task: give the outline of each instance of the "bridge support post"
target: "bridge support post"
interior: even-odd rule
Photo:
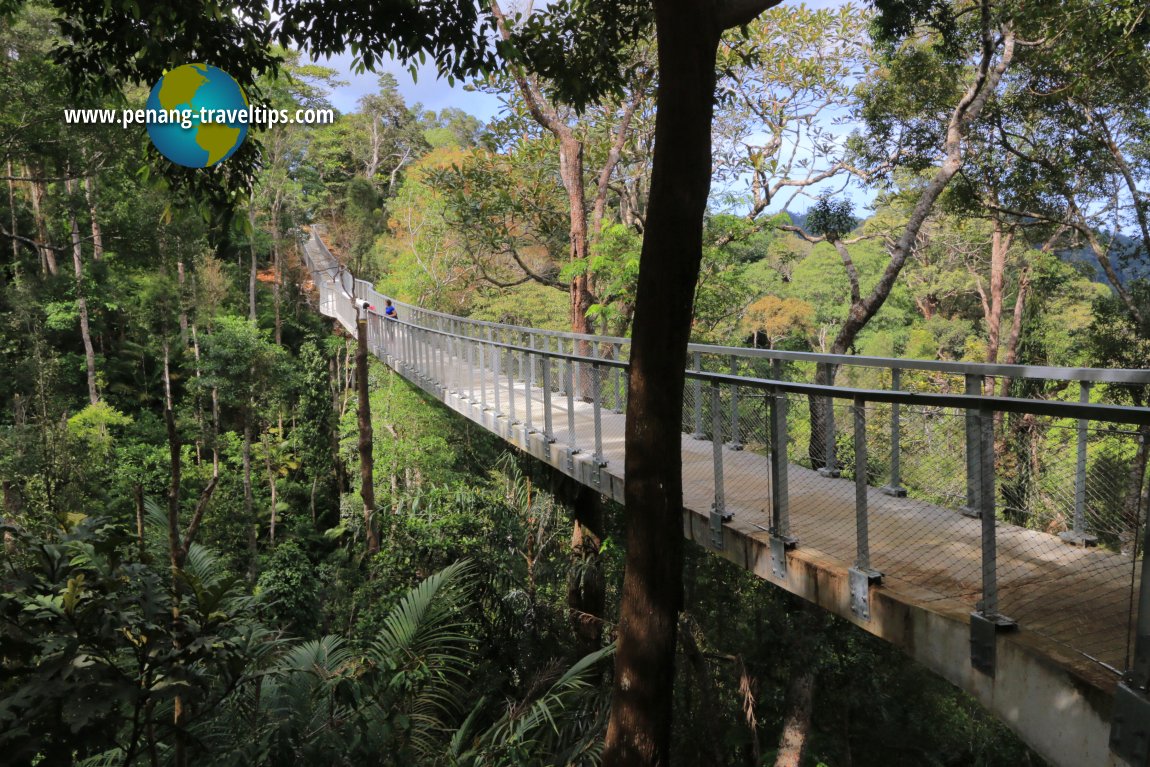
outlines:
[[[771,506],[770,549],[772,576],[783,581],[787,578],[786,550],[795,547],[799,541],[790,535],[787,442],[787,402],[786,393],[778,388],[767,394],[769,407]],[[782,380],[781,362],[776,360],[772,363],[775,380]]]
[[[966,430],[967,503],[960,510],[966,517],[978,518],[981,514],[979,499],[979,478],[981,462],[980,455],[980,415],[978,410],[968,407],[965,414]],[[976,374],[965,374],[965,395],[978,396],[982,394],[983,376]]]
[[[1059,533],[1060,538],[1068,543],[1087,547],[1096,545],[1097,537],[1087,533],[1085,516],[1086,498],[1088,421],[1080,419],[1077,424],[1077,448],[1075,478],[1075,491],[1073,525],[1072,530]],[[1091,382],[1081,380],[1079,402],[1089,403],[1089,394],[1092,386]]]
[[[1117,755],[1136,767],[1150,766],[1150,568],[1143,566],[1140,577],[1132,668],[1124,675],[1116,690],[1111,721],[1110,748]],[[1143,552],[1150,544],[1150,524],[1144,524]]]
[[[732,451],[741,451],[744,446],[741,440],[738,404],[738,384],[731,384],[731,406],[730,413],[731,437],[729,446]],[[738,376],[738,359],[735,355],[731,355],[730,364],[730,371],[732,376]]]
[[[899,403],[893,403],[891,410],[891,458],[889,483],[880,490],[885,494],[894,497],[906,497],[907,493],[906,489],[901,486],[900,466],[901,460],[901,452],[900,435],[901,431],[900,414],[900,407]],[[901,369],[892,367],[892,391],[901,391]]]
[[[997,634],[1017,628],[1015,621],[999,613],[997,579],[997,559],[996,542],[994,421],[992,408],[984,405],[977,412],[978,439],[976,447],[979,458],[977,469],[978,507],[982,532],[982,597],[977,611],[971,614],[971,662],[975,669],[991,677],[995,676]]]
[[[712,423],[713,490],[713,501],[710,514],[711,543],[714,549],[720,550],[724,549],[723,530],[723,523],[731,519],[733,514],[725,508],[725,489],[724,480],[721,397],[719,384],[714,382],[710,386]]]
[[[855,463],[856,559],[855,565],[849,570],[850,608],[853,614],[862,620],[870,620],[869,602],[870,586],[881,583],[882,574],[870,566],[868,504],[866,424],[866,402],[860,397],[856,397],[853,406]]]

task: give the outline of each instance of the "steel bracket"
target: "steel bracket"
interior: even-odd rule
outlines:
[[[869,598],[871,585],[881,584],[882,572],[868,568],[850,567],[849,572],[850,608],[853,614],[860,619],[870,621]]]
[[[980,612],[972,612],[971,617],[970,628],[971,662],[973,668],[991,677],[995,677],[997,635],[1002,632],[1011,631],[1017,629],[1017,624],[1014,620],[1002,615],[987,616]]]
[[[1086,548],[1096,546],[1098,541],[1097,536],[1082,532],[1078,532],[1072,530],[1062,532],[1058,534],[1060,539],[1069,544]]]
[[[798,540],[787,536],[779,536],[772,533],[769,539],[772,576],[780,580],[786,580],[787,574],[786,551],[797,546]]]
[[[962,515],[969,518],[977,519],[981,519],[982,513],[980,509],[968,506],[962,506],[959,510]]]
[[[733,518],[734,513],[717,503],[712,503],[709,518],[711,533],[711,539],[712,547],[717,550],[722,550],[724,547],[723,532],[723,524]]]
[[[900,486],[894,486],[888,485],[881,488],[879,491],[888,496],[899,498],[907,497],[907,490]]]
[[[720,504],[713,503],[711,509],[709,517],[711,536],[711,545],[716,550],[722,550],[724,547],[723,523],[729,516]]]
[[[1124,681],[1119,683],[1115,695],[1112,713],[1109,745],[1112,752],[1134,767],[1145,767],[1150,764],[1150,698],[1147,693]]]

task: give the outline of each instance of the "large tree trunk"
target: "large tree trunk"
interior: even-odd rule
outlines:
[[[99,402],[99,396],[97,385],[95,354],[90,331],[88,309],[85,294],[82,247],[77,217],[73,205],[74,181],[70,178],[64,183],[69,197],[68,213],[70,225],[72,250],[78,309],[82,342],[84,347],[87,372],[87,380],[90,403],[95,404]]]
[[[813,707],[813,692],[815,681],[815,671],[808,665],[794,672],[787,691],[788,709],[776,756],[775,767],[799,767],[810,732]]]
[[[178,305],[179,309],[178,320],[182,345],[186,346],[188,338],[188,330],[189,324],[187,308],[188,303],[187,298],[186,275],[185,265],[182,259],[177,261],[177,271]],[[197,349],[197,366],[199,358]]]
[[[93,246],[93,261],[100,261],[103,257],[104,250],[101,226],[99,220],[94,179],[90,175],[84,178],[85,196],[89,212]]]
[[[1,480],[0,485],[2,497],[3,521],[8,524],[15,524],[22,510],[22,502],[19,487],[15,484],[8,480]],[[15,546],[15,535],[10,531],[5,531],[3,538],[5,550],[10,554]]]
[[[1012,61],[1015,41],[1013,27],[1008,23],[996,30],[990,24],[989,10],[984,2],[982,21],[983,49],[973,78],[949,117],[942,149],[944,158],[931,179],[924,187],[910,214],[906,226],[889,248],[889,260],[882,274],[868,295],[862,296],[858,288],[857,276],[845,253],[840,249],[852,283],[852,298],[849,312],[830,349],[831,354],[846,354],[860,333],[885,303],[916,243],[922,229],[940,196],[963,165],[965,139],[973,122],[977,119]],[[810,410],[811,426],[811,443],[808,450],[812,460],[819,467],[825,459],[816,457],[826,452],[816,449],[815,441],[824,439],[826,402],[820,405],[812,401]],[[996,63],[995,55],[1000,45],[1001,52]]]
[[[584,178],[583,145],[564,124],[558,134],[560,142],[560,174],[567,193],[570,213],[570,261],[586,261],[588,244]],[[594,302],[590,284],[590,274],[580,273],[573,278],[570,287],[572,332],[583,334],[592,334],[594,330],[586,314]],[[591,377],[594,373],[590,365],[579,365],[580,376],[575,383],[575,395],[589,400],[592,389]],[[577,352],[582,356],[591,356],[591,343],[581,340],[577,346]]]
[[[722,28],[713,8],[685,0],[659,0],[655,5],[659,67],[655,148],[650,202],[641,258],[633,329],[626,430],[625,499],[627,548],[611,712],[603,759],[605,766],[669,765],[678,613],[682,605],[682,468],[680,427],[692,305],[702,254],[702,224],[711,181],[711,131],[715,82],[715,59]]]
[[[1018,354],[1021,337],[1026,301],[1030,286],[1030,268],[1028,264],[1021,273],[1012,316],[1012,326],[1006,345],[1004,363],[1010,365],[1016,364],[1018,360]],[[1012,380],[1009,376],[1003,376],[1000,383],[1000,396],[1006,397],[1009,393]]]
[[[58,274],[58,268],[55,253],[48,238],[48,229],[44,207],[46,195],[46,184],[38,175],[34,177],[28,165],[24,167],[24,175],[30,178],[30,197],[34,221],[36,225],[38,242],[42,244],[39,249],[40,253],[42,270],[53,277]]]
[[[18,217],[16,206],[15,187],[15,181],[13,177],[12,160],[8,159],[6,163],[6,167],[8,178],[7,184],[8,188],[8,197],[10,217],[10,227],[12,254],[13,259],[12,263],[14,272],[18,267],[19,262]],[[0,285],[3,285],[3,272],[0,270]]]
[[[254,583],[258,572],[258,524],[254,517],[254,502],[252,484],[252,453],[253,431],[251,423],[253,407],[250,403],[244,415],[244,434],[242,450],[243,474],[243,519],[248,528],[248,580]]]
[[[250,239],[250,260],[248,294],[249,302],[249,319],[253,321],[257,321],[257,304],[256,300],[257,290],[257,275],[258,269],[257,256],[257,252],[255,240],[256,234],[256,223],[254,210],[249,207]]]
[[[367,551],[370,556],[378,553],[380,544],[375,519],[376,504],[374,491],[373,452],[373,431],[371,419],[368,372],[368,325],[366,316],[359,316],[357,323],[356,381],[358,396],[358,417],[360,472],[361,485],[360,492],[363,503],[364,522]]]
[[[990,291],[989,307],[986,313],[987,331],[987,363],[997,363],[1000,343],[1001,327],[1004,305],[1004,294],[1006,257],[1013,240],[1013,231],[1007,231],[1000,220],[995,219],[993,227],[991,254]]]
[[[271,218],[272,230],[273,271],[274,323],[274,340],[277,345],[282,345],[282,320],[281,315],[282,293],[282,278],[283,274],[280,244],[280,227],[279,210],[281,203],[282,189],[276,193],[273,205]]]
[[[577,639],[580,654],[585,655],[600,649],[602,641],[603,618],[605,609],[605,584],[599,554],[602,543],[601,535],[597,531],[602,530],[602,501],[598,494],[581,486],[576,486],[573,502],[575,521],[571,544],[573,559],[573,565],[568,576],[567,599],[571,623]]]
[[[539,125],[553,134],[559,143],[559,174],[568,198],[569,218],[569,256],[571,261],[583,261],[588,255],[588,232],[584,172],[584,145],[571,128],[560,116],[553,105],[547,101],[537,83],[520,70],[514,70],[513,77],[532,117]],[[586,314],[594,302],[588,273],[575,275],[570,285],[571,328],[573,332],[587,334],[593,333]],[[510,30],[498,1],[492,1],[491,8],[499,31],[504,40],[510,40]],[[579,380],[575,381],[576,396],[584,396],[591,391],[591,372],[585,365],[580,367]],[[618,159],[618,151],[610,153],[604,172],[608,179]],[[579,342],[578,354],[589,356],[590,346],[589,342]]]

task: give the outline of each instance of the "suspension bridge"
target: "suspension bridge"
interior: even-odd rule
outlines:
[[[1150,584],[1141,564],[1148,540],[1144,491],[1150,409],[1092,403],[1092,390],[1150,385],[1150,370],[1084,369],[839,356],[693,344],[689,347],[682,443],[684,492],[683,533],[689,540],[888,641],[979,700],[1049,762],[1059,766],[1150,765]],[[366,321],[369,348],[382,362],[459,414],[603,495],[622,504],[628,339],[558,332],[472,320],[394,301],[400,319],[383,317],[384,296],[346,270],[314,231],[303,245],[304,259],[319,297],[318,309],[355,337],[359,319]],[[818,364],[838,369],[836,387],[807,382]],[[1033,398],[994,396],[1006,379],[1037,393]],[[809,451],[811,408],[821,408],[819,447]],[[1077,390],[1077,402],[1041,398],[1042,393]]]

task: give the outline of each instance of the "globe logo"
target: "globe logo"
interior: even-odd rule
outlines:
[[[214,66],[195,63],[180,66],[166,73],[153,87],[146,103],[148,112],[147,131],[156,149],[173,163],[190,168],[205,168],[215,165],[231,156],[242,144],[248,132],[248,100],[240,86],[229,74]],[[161,111],[170,114],[179,111],[184,118],[165,121],[151,118]]]

